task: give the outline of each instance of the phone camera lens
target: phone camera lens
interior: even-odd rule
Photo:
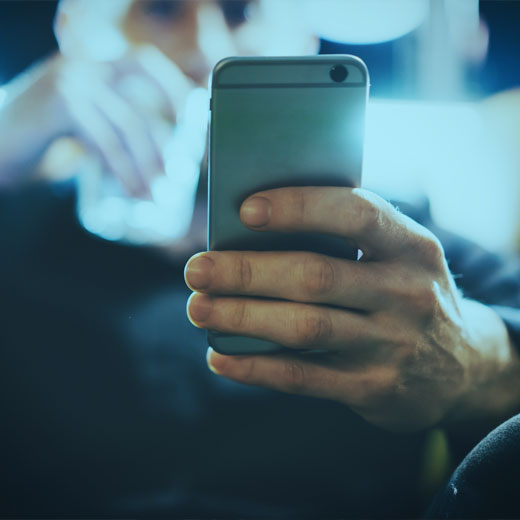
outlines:
[[[338,65],[334,65],[330,70],[330,78],[335,82],[342,82],[346,79],[348,75],[348,71],[346,67],[340,64]]]

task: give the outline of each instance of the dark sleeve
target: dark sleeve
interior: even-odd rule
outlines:
[[[478,245],[453,233],[447,231],[436,225],[430,217],[428,205],[425,201],[418,206],[409,206],[405,204],[398,204],[399,208],[404,212],[432,231],[442,243],[449,266],[459,288],[465,296],[490,306],[496,311],[504,322],[515,345],[520,349],[520,255],[500,255],[491,253]]]

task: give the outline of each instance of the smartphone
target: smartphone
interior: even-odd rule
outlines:
[[[306,57],[266,57],[226,58],[216,65],[212,75],[211,88],[209,145],[208,250],[310,251],[336,257],[356,259],[358,251],[341,238],[315,234],[260,232],[249,230],[240,222],[239,209],[243,200],[257,191],[290,186],[323,186],[356,187],[361,183],[365,112],[368,95],[369,78],[366,66],[359,58],[348,55],[319,55]],[[279,351],[283,346],[263,340],[208,331],[208,341],[211,347],[223,354],[255,354]]]

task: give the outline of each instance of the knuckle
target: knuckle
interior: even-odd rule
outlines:
[[[247,329],[250,323],[250,316],[249,305],[244,301],[239,300],[233,307],[231,315],[231,325],[233,330],[238,331],[243,331]]]
[[[381,226],[383,215],[381,206],[376,201],[366,197],[359,198],[358,218],[359,226],[358,232],[363,233],[374,229]]]
[[[305,388],[307,379],[305,371],[302,365],[292,360],[285,360],[283,368],[283,385],[286,390],[297,393]]]
[[[358,396],[357,401],[359,406],[370,409],[377,409],[385,405],[389,399],[391,399],[400,393],[400,384],[399,379],[394,371],[390,374],[388,370],[377,370],[370,372],[360,381],[358,388]]]
[[[252,268],[251,263],[249,259],[245,254],[239,254],[237,258],[236,263],[235,269],[237,276],[237,290],[241,291],[245,291],[249,289],[251,285],[252,275]]]
[[[439,296],[436,288],[436,284],[434,283],[423,284],[416,286],[410,296],[410,302],[412,307],[419,316],[428,317],[435,314],[439,304]]]
[[[437,237],[429,233],[428,234],[419,238],[415,245],[415,250],[422,262],[424,266],[434,269],[438,269],[444,267],[445,260],[443,247]]]
[[[318,346],[327,342],[330,338],[332,334],[332,327],[330,319],[323,313],[312,311],[308,311],[303,314],[303,316],[295,320],[295,332],[294,336],[296,346]]]
[[[254,383],[256,380],[256,358],[252,357],[246,364],[242,365],[242,372],[240,375],[240,379],[249,383]]]
[[[299,226],[303,225],[305,221],[306,209],[306,198],[305,194],[303,190],[298,188],[290,191],[291,197],[290,204],[293,209],[293,225]]]
[[[315,257],[311,256],[306,258],[303,263],[302,278],[303,285],[307,293],[311,296],[321,296],[330,292],[334,286],[335,274],[332,263],[326,258]]]

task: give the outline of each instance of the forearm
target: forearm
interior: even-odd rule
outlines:
[[[461,397],[446,415],[445,422],[448,427],[463,426],[465,422],[476,423],[498,423],[520,411],[520,357],[504,323],[493,309],[475,301],[464,299],[461,304],[461,311],[468,333],[470,348],[463,357],[466,367],[466,389]]]
[[[31,68],[6,86],[7,96],[4,104],[0,111],[0,172],[0,187],[16,184],[26,179],[29,173],[33,172],[49,145],[53,140],[63,133],[62,111],[54,88],[52,70],[54,58],[50,58]]]

